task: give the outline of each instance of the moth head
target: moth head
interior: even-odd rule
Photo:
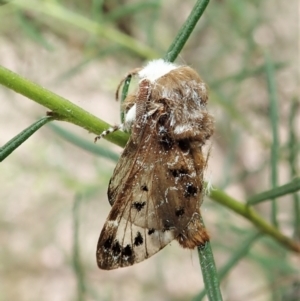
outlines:
[[[162,59],[156,59],[158,60],[153,60],[149,62],[142,68],[136,68],[131,71],[122,79],[117,88],[116,93],[116,97],[117,101],[119,99],[119,95],[120,89],[124,82],[129,78],[134,76],[138,76],[141,82],[144,78],[145,79],[149,80],[151,82],[155,82],[154,81],[170,72],[170,71],[175,69],[179,67],[175,64],[170,62],[167,62]]]

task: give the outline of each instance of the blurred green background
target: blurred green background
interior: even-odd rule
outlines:
[[[95,257],[97,240],[110,208],[105,194],[116,156],[107,152],[108,159],[85,150],[67,141],[70,132],[92,143],[95,135],[71,124],[56,122],[44,127],[0,164],[0,300],[40,301],[99,300],[189,300],[196,296],[203,287],[197,253],[180,249],[176,241],[151,258],[135,266],[108,272],[97,269]],[[216,126],[206,178],[235,198],[242,201],[257,193],[272,188],[271,167],[272,124],[278,127],[279,143],[279,157],[277,162],[278,186],[286,183],[299,173],[299,159],[291,163],[290,154],[299,152],[299,68],[298,1],[262,0],[217,0],[211,2],[176,62],[189,65],[196,69],[210,88],[209,110],[215,116]],[[119,124],[119,105],[114,98],[114,92],[120,80],[129,71],[144,64],[147,60],[163,56],[192,9],[195,1],[85,0],[41,1],[0,1],[0,64],[66,98],[111,124]],[[222,283],[223,298],[231,301],[300,300],[300,259],[269,238],[263,237],[252,242],[246,257],[233,268]],[[201,209],[210,235],[218,269],[222,267],[228,260],[255,232],[253,226],[243,218],[215,203],[206,197]],[[46,110],[32,101],[0,86],[0,146],[45,114]],[[300,229],[295,229],[295,194],[278,199],[277,219],[281,232],[299,240]],[[278,117],[272,123],[270,118],[270,99],[266,71],[266,56],[274,66],[275,90],[278,106]],[[267,202],[255,207],[261,215],[270,221],[271,203]],[[103,140],[98,145],[119,154],[121,149]],[[291,142],[292,127],[297,141]],[[67,131],[67,138],[62,136],[62,130]]]

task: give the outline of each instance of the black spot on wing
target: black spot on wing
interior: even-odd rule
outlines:
[[[178,169],[174,169],[170,170],[173,177],[175,178],[183,176],[188,174],[188,171],[186,169],[182,168]]]
[[[149,191],[148,190],[147,184],[146,186],[145,184],[141,186],[141,190],[145,191]]]
[[[121,252],[121,247],[118,241],[117,241],[113,244],[112,249],[112,251],[114,256],[118,256]]]
[[[175,215],[178,217],[182,216],[185,212],[184,208],[181,207],[175,210]]]
[[[169,220],[165,220],[164,222],[164,226],[162,230],[163,232],[168,231],[170,230],[171,226],[171,224]]]
[[[137,234],[134,240],[134,244],[135,246],[139,246],[139,245],[143,244],[143,238],[140,232],[137,232]]]
[[[130,257],[128,258],[132,257],[133,251],[132,253],[132,249],[130,245],[128,245],[122,249],[122,256],[126,257]]]
[[[190,148],[190,144],[189,140],[185,139],[181,140],[179,140],[178,143],[178,145],[182,152],[187,152]]]
[[[152,228],[148,230],[148,235],[150,235],[154,233],[156,231]]]
[[[185,197],[195,196],[197,194],[198,188],[192,184],[191,183],[187,183],[185,190]]]
[[[125,266],[132,265],[135,263],[135,257],[132,248],[128,243],[122,250],[121,257],[121,266]]]
[[[103,245],[104,249],[107,250],[111,248],[113,240],[111,236],[109,236],[105,241]]]
[[[163,135],[162,137],[161,135],[159,142],[162,147],[165,150],[163,151],[168,151],[173,148],[174,143],[172,139],[167,135]]]
[[[147,202],[134,202],[132,205],[132,207],[136,209],[138,212],[141,211],[144,207],[146,203]]]

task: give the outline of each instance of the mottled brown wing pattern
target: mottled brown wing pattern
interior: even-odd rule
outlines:
[[[127,219],[123,218],[119,210],[115,207],[113,207],[109,216],[101,232],[97,247],[97,263],[100,268],[109,270],[112,269],[129,266],[144,260],[156,253],[169,243],[175,238],[174,231],[165,232],[160,230],[154,231],[155,230],[136,226]],[[117,215],[117,217],[113,217],[113,215]]]
[[[149,153],[151,144],[156,136],[150,133],[150,137],[144,146],[138,145],[131,138],[126,146],[122,155],[116,167],[109,186],[108,193],[109,199],[113,207],[108,217],[100,236],[97,248],[97,261],[100,268],[105,269],[112,269],[131,265],[139,262],[153,255],[177,237],[175,229],[167,231],[161,227],[152,227],[161,224],[159,215],[149,213],[157,211],[156,202],[151,199],[151,190],[154,189],[152,180],[154,177],[155,169],[151,167],[154,159],[153,153]],[[146,179],[144,176],[145,169],[149,169]],[[149,134],[146,126],[144,135]]]
[[[182,246],[192,248],[209,239],[200,222],[200,202],[202,198],[203,177],[202,173],[205,162],[198,144],[194,145],[187,141],[171,141],[164,132],[159,133],[161,113],[157,112],[144,127],[142,140],[145,143],[137,145],[131,138],[128,143],[121,158],[118,163],[108,189],[109,200],[113,206],[99,239],[98,246],[98,265],[104,269],[109,269],[131,265],[150,257],[176,238]],[[192,242],[189,233],[189,227],[201,236]]]

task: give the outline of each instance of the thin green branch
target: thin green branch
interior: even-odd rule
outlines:
[[[4,145],[4,146],[0,147],[0,163],[17,148],[31,136],[39,129],[43,126],[49,122],[53,120],[54,119],[48,116],[45,116],[31,125],[13,138]]]
[[[57,120],[66,121],[77,125],[92,133],[99,134],[104,130],[110,127],[107,123],[99,119],[90,113],[84,110],[71,102],[44,88],[1,66],[0,67],[0,83],[8,88],[29,98],[49,109],[53,112],[52,117]],[[110,135],[108,135],[104,138],[122,147],[126,144],[128,138],[128,134],[118,131]]]
[[[289,134],[290,132],[289,139],[289,158],[290,174],[292,178],[296,176],[297,172],[297,156],[298,154],[296,144],[297,146],[297,139],[295,127],[296,125],[296,116],[298,116],[299,112],[299,104],[298,99],[293,99],[290,110],[289,119]],[[293,205],[294,225],[294,238],[300,240],[300,201],[299,194],[294,192],[293,196],[293,200],[294,206]]]
[[[264,201],[272,199],[288,194],[296,192],[300,189],[300,178],[295,178],[290,182],[284,185],[278,187],[255,195],[249,198],[248,197],[247,203],[248,205],[252,205],[260,203]]]
[[[233,255],[231,257],[224,266],[220,269],[219,268],[218,276],[219,282],[221,282],[223,278],[227,275],[240,260],[247,255],[251,247],[257,239],[261,237],[261,233],[257,232],[253,233],[251,233],[251,235],[241,244],[237,250],[233,251]],[[194,301],[202,301],[206,294],[206,290],[205,289],[198,294],[193,300]]]
[[[278,181],[278,176],[277,165],[279,161],[279,148],[278,127],[278,123],[279,119],[278,114],[278,104],[275,79],[274,71],[274,67],[272,61],[267,53],[265,56],[265,64],[269,96],[270,106],[270,116],[272,128],[272,136],[273,136],[271,148],[271,182],[272,188],[277,187]],[[276,200],[275,197],[272,201],[272,206],[271,219],[273,224],[278,228],[277,213],[277,207]]]
[[[263,233],[268,235],[274,239],[285,247],[295,252],[300,253],[300,243],[293,240],[281,233],[278,229],[267,222],[261,217],[259,216],[253,208],[246,205],[240,202],[229,196],[224,192],[217,189],[212,189],[210,194],[210,198],[215,201],[229,208],[235,212],[243,216],[251,222]]]
[[[261,237],[262,237],[262,233],[258,232],[254,231],[256,232],[250,234],[248,238],[234,251],[231,257],[227,262],[219,271],[219,280],[221,281],[239,261],[249,253],[250,249],[254,243],[255,242]]]
[[[208,242],[203,246],[199,246],[198,249],[198,254],[200,262],[203,278],[203,279],[205,286],[205,290],[207,294],[209,301],[223,301],[220,289],[219,281],[212,250],[210,242]]]
[[[179,31],[173,42],[170,46],[164,58],[167,61],[174,62],[177,57],[183,48],[188,39],[206,8],[209,2],[209,0],[198,0],[195,5],[186,21]]]
[[[77,280],[77,301],[82,301],[86,299],[84,297],[86,290],[85,276],[80,259],[80,254],[79,233],[79,208],[81,201],[82,197],[81,194],[76,194],[73,209],[73,231],[74,229],[73,236],[73,256],[72,260],[73,266]]]

